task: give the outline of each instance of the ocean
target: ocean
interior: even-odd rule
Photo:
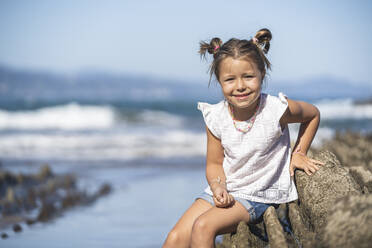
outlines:
[[[12,102],[0,104],[0,156],[1,168],[15,172],[36,172],[42,164],[48,163],[56,173],[72,172],[77,174],[80,186],[89,190],[104,182],[109,182],[115,190],[108,196],[99,200],[93,206],[76,208],[65,213],[63,218],[59,218],[49,223],[40,223],[30,227],[23,225],[24,231],[18,234],[9,232],[9,238],[1,242],[7,247],[54,247],[103,247],[160,247],[168,232],[191,203],[196,195],[206,187],[205,173],[206,137],[204,123],[196,101],[118,101],[107,103],[90,101],[89,103],[77,100],[57,103],[53,101],[34,102],[30,104]],[[317,106],[321,113],[321,122],[312,146],[319,147],[326,140],[332,138],[336,132],[349,130],[364,133],[372,133],[372,104],[357,104],[350,98],[324,98],[308,101]],[[291,140],[296,141],[299,124],[289,124]]]

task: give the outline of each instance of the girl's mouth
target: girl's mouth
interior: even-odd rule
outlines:
[[[249,98],[247,97],[251,94],[249,93],[246,94],[234,95],[235,98],[239,100],[243,100],[247,98]]]

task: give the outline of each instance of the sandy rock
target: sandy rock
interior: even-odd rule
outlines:
[[[325,162],[325,164],[315,173],[311,176],[309,176],[304,172],[296,169],[295,177],[299,198],[300,199],[299,204],[301,215],[309,224],[310,230],[319,233],[321,228],[325,223],[328,211],[334,203],[336,199],[352,194],[356,195],[360,195],[361,191],[360,187],[346,169],[341,166],[339,161],[334,154],[328,151],[322,151],[313,158]]]
[[[271,206],[265,211],[264,216],[264,221],[266,228],[267,233],[268,235],[269,243],[271,248],[283,248],[288,247],[285,236],[283,230],[283,229],[279,221],[274,207],[272,206]]]
[[[364,167],[362,166],[354,166],[349,168],[349,172],[354,178],[359,185],[360,185],[361,189],[363,189],[364,193],[372,193],[372,173]],[[366,186],[367,190],[364,189]]]
[[[264,227],[262,222],[256,225],[249,225],[243,221],[238,224],[236,233],[228,234],[224,234],[222,243],[216,246],[220,248],[243,248],[248,247],[263,248],[267,246],[268,242],[263,240],[264,231]]]
[[[331,248],[335,247],[340,248],[357,247],[364,248],[371,247],[372,241],[372,194],[366,195],[349,195],[336,201],[334,205],[330,207],[326,223],[321,232],[321,246]]]
[[[294,235],[296,236],[298,240],[297,240],[303,248],[312,248],[314,243],[315,243],[315,233],[309,230],[305,225],[302,220],[297,202],[292,202],[288,204],[289,210],[289,217],[292,227]]]

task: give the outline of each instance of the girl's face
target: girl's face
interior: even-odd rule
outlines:
[[[219,69],[219,80],[224,96],[229,103],[238,108],[246,108],[254,105],[259,96],[261,92],[262,77],[262,73],[258,69],[255,63],[248,61],[244,59],[235,59],[231,57],[228,57],[221,61]]]

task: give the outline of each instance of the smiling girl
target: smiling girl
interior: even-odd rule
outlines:
[[[269,205],[277,208],[278,204],[294,201],[298,198],[296,187],[293,178],[295,168],[302,169],[309,175],[317,171],[323,163],[309,158],[306,154],[316,133],[320,119],[320,113],[316,107],[306,102],[289,99],[282,92],[275,96],[261,92],[263,81],[270,64],[265,55],[269,49],[272,36],[268,29],[261,29],[256,33],[255,37],[250,40],[231,39],[224,44],[219,38],[213,38],[210,43],[200,42],[200,54],[204,56],[207,52],[213,55],[213,61],[210,68],[211,77],[215,76],[220,85],[225,99],[216,104],[198,102],[198,109],[202,112],[206,126],[207,142],[206,175],[208,186],[196,199],[175,225],[168,235],[163,247],[214,247],[215,236],[222,234],[235,232],[240,221],[251,223],[258,222]],[[297,141],[292,152],[290,145],[288,123],[301,123]]]

